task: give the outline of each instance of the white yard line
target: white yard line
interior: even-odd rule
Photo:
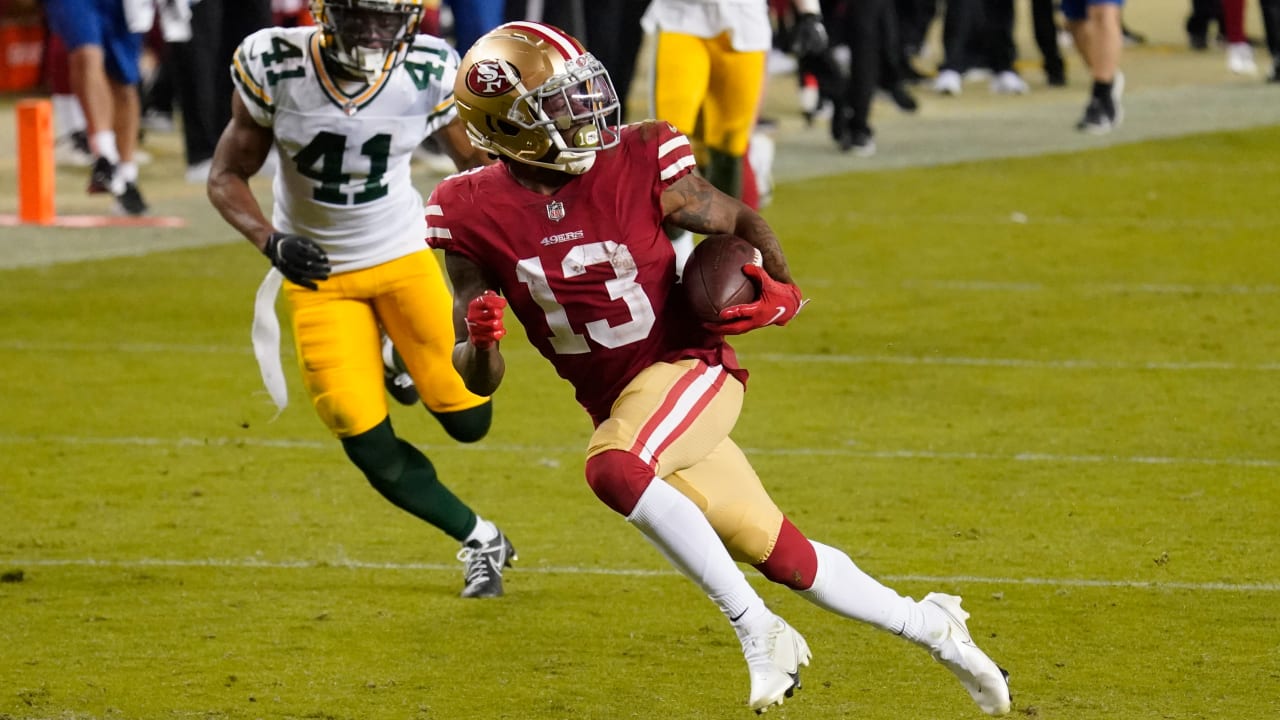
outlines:
[[[931,451],[907,449],[863,450],[848,448],[817,448],[813,447],[761,448],[745,447],[744,451],[752,455],[790,457],[836,457],[871,460],[969,461],[1057,464],[1198,466],[1222,467],[1280,468],[1280,459],[1226,456],[1218,457],[1079,454],[1066,454],[1029,451],[1008,453]],[[325,449],[333,445],[328,441],[284,438],[274,439],[247,437],[175,437],[38,435],[0,434],[0,445],[27,445],[50,444],[77,446],[122,446],[171,448],[244,446],[274,448]],[[481,443],[476,445],[451,444],[447,445],[418,444],[425,451],[437,452],[454,450],[490,454],[500,452],[527,456],[580,455],[584,450],[582,445],[548,446],[493,443]]]
[[[457,572],[458,564],[377,562],[346,559],[333,561],[300,560],[266,560],[259,558],[208,558],[196,559],[162,558],[112,559],[94,558],[5,558],[0,561],[11,567],[81,567],[126,569],[171,568],[259,569],[288,570],[345,569],[403,571]],[[1183,590],[1199,592],[1280,592],[1280,582],[1252,582],[1246,583],[1120,580],[1080,578],[994,577],[963,575],[954,576],[906,575],[879,575],[882,580],[893,582],[916,582],[951,585],[970,584],[1156,590]],[[519,565],[511,572],[547,575],[563,574],[642,577],[661,576],[679,577],[675,571],[634,568],[615,568],[595,566],[532,566]]]
[[[874,355],[779,353],[743,354],[746,361],[785,364],[889,365],[918,365],[1060,370],[1181,371],[1273,372],[1280,371],[1280,362],[1248,363],[1215,360],[1195,361],[1119,361],[1081,358],[1041,359],[948,356]],[[53,342],[0,339],[0,351],[56,353],[198,354],[250,355],[253,350],[249,345],[206,345],[171,343],[85,343]],[[506,352],[511,357],[531,356],[533,351],[525,347]],[[286,356],[292,356],[291,348],[281,349]]]

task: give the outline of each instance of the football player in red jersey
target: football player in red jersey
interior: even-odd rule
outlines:
[[[926,648],[958,677],[984,711],[998,716],[1011,706],[1004,672],[972,643],[958,597],[933,593],[918,602],[894,592],[860,570],[843,551],[809,540],[779,511],[730,433],[739,415],[747,376],[724,337],[791,320],[803,305],[776,236],[761,216],[696,175],[687,138],[662,121],[620,126],[618,99],[603,67],[574,38],[551,26],[514,21],[484,35],[464,57],[455,82],[456,103],[473,144],[501,158],[499,163],[453,176],[437,186],[427,204],[429,242],[446,251],[446,266],[454,288],[455,364],[470,390],[484,395],[496,391],[506,372],[500,348],[508,303],[523,325],[530,341],[571,385],[596,426],[587,450],[586,481],[599,498],[631,523],[720,607],[738,634],[750,672],[749,706],[760,713],[792,694],[811,652],[802,636],[767,607],[735,563],[740,560],[822,608],[899,634]],[[694,321],[676,282],[675,255],[662,228],[665,221],[701,234],[734,233],[760,249],[764,266],[746,266],[761,287],[759,301],[726,309],[720,322],[704,328]]]

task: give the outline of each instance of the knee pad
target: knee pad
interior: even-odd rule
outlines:
[[[770,581],[781,584],[795,590],[804,590],[811,587],[815,579],[817,568],[817,555],[810,541],[784,516],[778,538],[770,555],[762,562],[754,566]]]
[[[626,517],[632,513],[640,497],[655,477],[652,469],[635,455],[621,450],[609,449],[588,458],[585,469],[587,482],[598,498],[616,512]]]
[[[477,442],[485,436],[490,428],[493,414],[492,405],[492,399],[476,407],[452,412],[438,412],[430,411],[433,416],[454,440],[465,443]]]

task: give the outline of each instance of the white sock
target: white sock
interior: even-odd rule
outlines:
[[[694,245],[692,232],[682,230],[678,235],[671,240],[675,251],[676,259],[676,267],[677,277],[681,276],[686,263],[693,250]]]
[[[672,565],[701,588],[741,633],[745,629],[752,632],[767,625],[775,617],[748,581],[696,504],[665,481],[655,478],[641,496],[628,520],[665,556]]]
[[[94,132],[90,139],[91,143],[91,147],[97,155],[106,159],[109,163],[116,164],[120,160],[116,142],[116,137],[114,131],[106,130]]]
[[[860,570],[848,555],[838,549],[810,540],[817,554],[818,562],[814,584],[808,589],[797,593],[819,607],[848,618],[862,621],[920,644],[925,642],[929,621],[923,609],[911,597],[904,597]]]
[[[51,99],[53,107],[53,117],[56,137],[62,137],[81,130],[85,130],[85,119],[78,100],[73,94],[54,94]]]
[[[484,519],[477,514],[477,521],[475,526],[471,532],[464,540],[464,544],[476,540],[483,544],[487,543],[497,538],[499,534],[498,528],[490,521]]]
[[[138,167],[136,162],[131,161],[119,163],[117,167],[117,175],[125,182],[136,182],[138,178]]]

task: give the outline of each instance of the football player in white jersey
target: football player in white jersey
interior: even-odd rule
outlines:
[[[432,133],[461,170],[490,162],[486,153],[472,147],[455,112],[453,90],[458,54],[440,38],[417,33],[425,0],[311,0],[316,27],[268,28],[247,37],[236,51],[231,71],[237,90],[231,99],[233,115],[216,148],[208,184],[210,202],[274,265],[260,289],[255,322],[255,346],[269,390],[280,408],[287,402],[279,360],[274,298],[282,284],[288,302],[301,375],[316,411],[372,485],[392,503],[460,541],[465,578],[462,597],[493,597],[503,594],[502,571],[515,557],[514,547],[493,523],[480,517],[440,482],[428,457],[393,433],[383,386],[382,331],[393,341],[427,408],[454,439],[472,443],[487,434],[492,415],[491,400],[468,392],[452,365],[452,301],[436,257],[426,245],[423,200],[410,179],[411,152]],[[274,146],[280,162],[273,183],[274,208],[268,221],[247,182],[263,165]]]

